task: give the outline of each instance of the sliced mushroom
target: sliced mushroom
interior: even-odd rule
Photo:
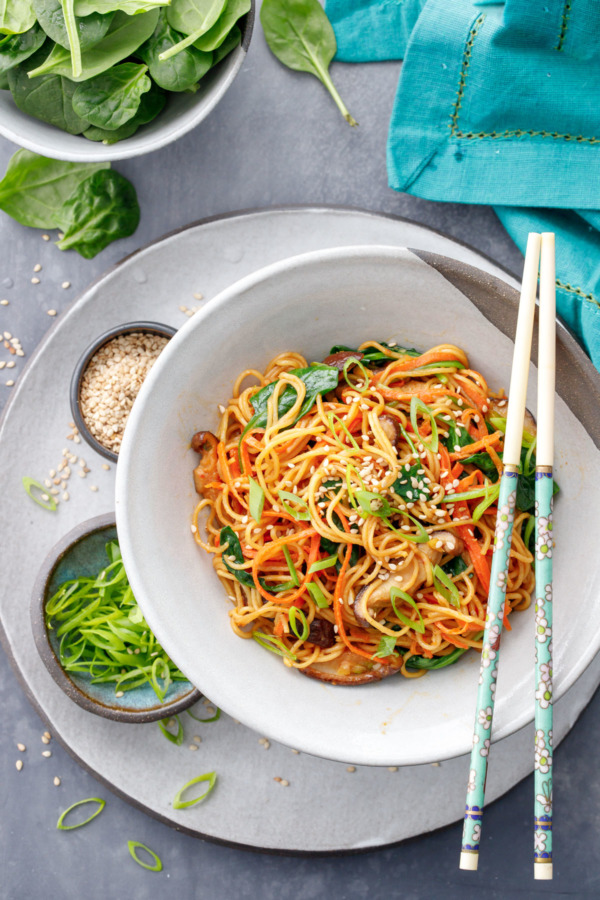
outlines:
[[[312,678],[333,684],[350,686],[366,684],[370,682],[379,681],[398,672],[398,667],[375,661],[371,661],[346,649],[338,658],[321,663],[316,663],[305,669],[299,670],[304,674]]]
[[[526,407],[524,417],[524,423],[523,430],[533,437],[537,435],[537,423],[535,418],[531,411]],[[505,397],[503,401],[493,400],[490,401],[490,412],[500,417],[506,417],[508,403]]]
[[[389,415],[383,415],[378,417],[378,420],[386,436],[392,445],[393,446],[397,443],[400,438],[400,428],[399,423],[396,419]]]
[[[364,355],[361,351],[340,351],[327,357],[323,360],[323,364],[338,369],[338,372],[342,373],[347,360],[361,361]]]
[[[332,623],[325,619],[314,619],[311,623],[309,629],[309,634],[306,641],[326,649],[334,645],[336,641],[336,637],[334,627]]]
[[[217,452],[218,440],[216,436],[210,432],[202,431],[195,433],[191,442],[191,448],[202,457],[193,472],[194,483],[197,493],[209,499],[214,499],[216,492],[214,488],[205,488],[208,483],[219,481]]]

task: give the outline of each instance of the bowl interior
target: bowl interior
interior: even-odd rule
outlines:
[[[100,161],[124,159],[140,155],[163,147],[198,125],[216,105],[233,81],[245,58],[253,27],[254,7],[239,23],[242,33],[242,43],[202,78],[197,92],[169,93],[165,108],[153,121],[142,127],[131,137],[109,146],[86,139],[79,135],[72,135],[26,114],[15,106],[10,91],[0,91],[0,134],[23,147],[51,158],[75,161]]]
[[[46,628],[45,616],[41,615],[36,632],[36,641],[42,652],[45,663],[58,682],[76,702],[95,712],[117,719],[119,713],[126,715],[151,712],[151,718],[161,718],[173,713],[172,706],[189,698],[189,706],[198,696],[196,689],[187,681],[174,682],[168,689],[164,701],[161,705],[151,686],[147,684],[132,690],[123,692],[123,696],[117,698],[114,684],[92,684],[89,676],[82,673],[66,673],[59,663],[59,641],[54,630]],[[96,527],[80,536],[58,555],[44,581],[45,587],[41,600],[37,597],[37,608],[45,610],[45,603],[65,581],[79,577],[94,577],[107,562],[105,545],[118,536],[114,523]]]
[[[424,349],[445,342],[461,345],[493,389],[509,385],[517,293],[475,269],[461,265],[461,291],[442,272],[453,272],[452,261],[427,262],[406,250],[394,248],[348,248],[309,254],[268,267],[224,291],[186,324],[166,348],[141,390],[126,428],[117,473],[117,522],[127,571],[145,616],[165,648],[190,679],[219,706],[260,733],[307,752],[349,762],[383,765],[426,763],[470,752],[479,658],[471,652],[454,665],[417,679],[391,678],[374,685],[344,688],[317,683],[284,666],[278,657],[234,635],[228,622],[228,601],[207,554],[197,548],[189,531],[196,498],[191,477],[196,458],[188,444],[194,431],[217,428],[219,403],[227,403],[233,382],[244,368],[263,368],[276,353],[290,348],[302,352],[309,361],[323,359],[335,343],[353,346],[370,338],[394,340],[400,345]],[[600,640],[599,572],[593,526],[600,497],[600,486],[586,475],[600,463],[599,449],[563,398],[557,397],[556,476],[562,490],[555,507],[558,542],[555,554],[555,627],[562,638],[555,648],[555,694],[563,693],[594,656]],[[494,726],[497,739],[511,733],[533,719],[534,608],[511,617],[512,631],[503,641]],[[562,331],[558,349],[559,389],[566,396],[581,375],[573,361],[572,339]],[[532,363],[527,405],[536,409],[536,383]],[[597,381],[585,386],[598,403]]]

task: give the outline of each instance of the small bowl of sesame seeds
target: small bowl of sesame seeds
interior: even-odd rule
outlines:
[[[167,719],[187,709],[199,700],[200,693],[175,666],[157,641],[146,623],[131,591],[121,559],[113,512],[87,520],[68,533],[48,554],[38,574],[31,599],[31,622],[36,647],[50,675],[70,699],[89,712],[117,721],[135,723]]]
[[[83,353],[73,373],[70,392],[72,413],[78,431],[91,447],[104,457],[116,462],[128,417],[144,380],[158,357],[172,336],[176,333],[176,329],[160,323],[142,321],[123,324],[106,332],[96,339]]]

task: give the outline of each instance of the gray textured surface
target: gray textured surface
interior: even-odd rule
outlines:
[[[551,896],[598,896],[600,877],[589,853],[600,837],[600,784],[593,774],[598,741],[600,701],[597,697],[556,753],[556,879],[552,885],[535,885],[532,879],[531,824],[533,778],[529,778],[487,811],[480,871],[476,874],[458,872],[459,825],[395,848],[344,859],[290,859],[255,855],[209,844],[175,833],[107,793],[57,745],[50,760],[41,758],[43,728],[2,656],[0,690],[3,726],[0,732],[0,824],[1,897],[22,900],[45,895],[65,898],[129,896],[140,900],[151,897],[282,898],[353,900],[401,895],[406,900],[429,897],[529,896],[542,892]],[[0,292],[11,304],[0,308],[0,327],[17,335],[29,353],[51,323],[44,310],[65,308],[71,297],[116,260],[143,243],[196,218],[241,208],[309,202],[355,205],[409,216],[468,242],[511,269],[518,270],[521,258],[489,209],[437,205],[395,194],[386,187],[385,138],[398,72],[397,64],[334,67],[335,78],[361,129],[350,131],[318,83],[282,69],[268,55],[258,27],[246,64],[224,100],[200,128],[175,145],[149,157],[116,166],[136,183],[144,215],[137,235],[110,248],[91,262],[64,253],[7,219],[0,218]],[[72,834],[55,832],[57,814],[76,799],[97,794],[108,796],[107,809],[93,825]],[[126,840],[141,840],[160,853],[166,865],[159,876],[137,868],[127,855]],[[20,538],[5,519],[2,526],[2,555]],[[16,773],[16,741],[28,744],[26,768]],[[1,170],[15,148],[3,141],[0,145]],[[42,263],[41,285],[29,283],[36,262]],[[411,815],[399,797],[394,799],[399,815]],[[63,779],[59,789],[51,783],[55,773]],[[69,291],[59,288],[65,278],[73,283]],[[0,382],[1,392],[8,375],[4,369]]]

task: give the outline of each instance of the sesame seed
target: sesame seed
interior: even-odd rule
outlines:
[[[47,315],[53,317],[57,315],[57,311],[53,309],[49,309],[48,311],[47,309]]]
[[[392,772],[396,772],[398,771],[398,767],[396,766],[390,766],[389,768],[388,766],[388,771]]]
[[[5,382],[6,386],[10,387],[14,386],[14,380],[9,380]]]
[[[102,469],[106,470],[106,471],[110,470],[110,466],[108,464],[104,463],[103,465],[102,463]]]
[[[197,534],[197,529],[196,525],[192,524],[191,527],[191,532],[195,534],[196,532]]]
[[[61,779],[57,776],[55,776],[53,780],[53,784],[56,786],[60,786],[61,782]]]
[[[301,752],[295,749],[291,749],[291,752],[296,755],[299,755],[300,753]]]
[[[192,751],[196,751],[199,749],[197,745],[195,744],[190,744],[188,749]]]
[[[354,773],[356,771],[356,767],[354,766],[348,766],[346,769],[346,771],[350,773]]]
[[[198,292],[194,292],[193,294],[193,298],[198,301],[200,301],[204,299],[204,295],[202,293]]]
[[[43,234],[42,235],[42,240],[46,241],[46,242],[50,240],[50,235],[49,235],[45,233]]]
[[[17,749],[21,752],[25,752],[26,750],[26,745],[22,743],[17,743]]]
[[[61,286],[63,289],[67,289],[70,288],[71,284],[69,281],[64,281]]]
[[[281,786],[284,787],[285,787],[289,786],[289,781],[285,779],[281,779],[280,782]]]
[[[23,767],[23,761],[20,759],[18,759],[15,764],[16,766],[17,771],[21,771]]]
[[[35,285],[36,285],[40,283],[40,279],[36,276],[35,276],[31,278],[31,283]]]
[[[7,299],[3,299],[1,300],[0,301],[0,305],[5,306],[9,305],[9,301]]]
[[[41,264],[38,263],[34,265],[33,271],[36,272],[36,273],[41,271],[42,269],[42,268]]]
[[[92,492],[96,492],[98,491],[98,487],[95,485],[90,485],[90,489]]]
[[[202,741],[202,737],[199,735],[194,735],[193,737],[193,741],[198,744],[200,744]]]
[[[52,753],[52,751],[48,750],[44,750],[46,751],[42,751],[42,756],[46,758],[47,758],[51,757]]]
[[[45,733],[41,738],[42,742],[42,743],[47,744],[50,742],[50,737],[47,737]]]
[[[124,692],[122,691],[117,691],[115,695],[115,697],[120,698],[124,696]]]

